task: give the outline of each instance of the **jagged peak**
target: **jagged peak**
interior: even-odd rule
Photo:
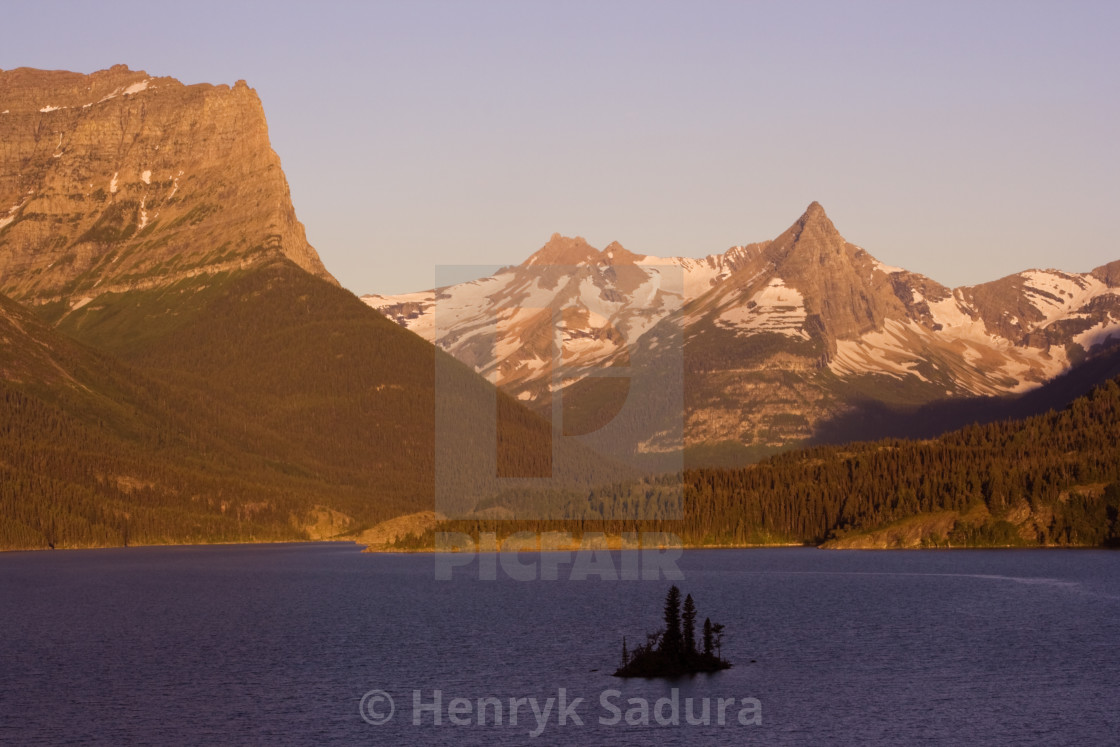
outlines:
[[[529,257],[522,266],[547,265],[612,265],[635,264],[643,260],[646,256],[636,254],[628,250],[617,241],[612,241],[604,250],[599,250],[589,244],[583,237],[577,236],[573,238],[554,233],[546,244]]]
[[[630,264],[634,264],[638,263],[643,259],[645,255],[638,255],[626,249],[618,241],[612,241],[601,253],[602,258],[605,263],[613,265]]]
[[[566,237],[558,233],[553,233],[548,242],[530,256],[523,264],[524,266],[541,265],[574,265],[596,260],[600,257],[600,252],[589,244],[582,236]]]
[[[848,243],[841,235],[818,202],[813,201],[804,213],[782,234],[773,241],[768,249],[773,261],[794,261],[798,263],[809,260],[810,255],[817,258],[811,261],[812,265],[822,264],[824,255],[832,256],[839,260],[839,255],[854,255],[855,247],[849,247]]]
[[[839,236],[838,231],[819,202],[813,201],[793,226],[801,228],[799,233],[810,231],[815,233]]]

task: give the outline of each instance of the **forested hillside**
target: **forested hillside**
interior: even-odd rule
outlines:
[[[53,329],[14,302],[4,299],[0,352],[0,549],[128,544],[315,539],[353,533],[390,518],[433,506],[435,385],[434,347],[379,315],[348,292],[281,259],[270,265],[180,281],[165,288],[105,295],[78,309],[44,306],[38,313],[56,325]],[[550,450],[550,425],[492,388],[469,369],[447,357],[441,397],[464,422],[487,414],[478,410],[502,402],[501,452],[507,465],[530,473]],[[466,459],[450,465],[461,485],[484,484],[490,475]],[[602,473],[603,464],[588,453],[577,457],[574,481],[587,485]]]
[[[680,478],[664,478],[568,497],[569,522],[447,522],[431,531],[496,532],[502,537],[517,531],[607,532],[662,531],[676,533],[686,544],[702,546],[789,543],[849,547],[992,546],[1076,545],[1092,546],[1120,544],[1120,380],[1113,379],[1064,409],[1025,419],[964,428],[929,441],[891,440],[814,448],[786,453],[748,468],[687,470],[683,475],[682,518],[641,521],[619,518],[625,506],[664,492]],[[430,546],[434,536],[405,538],[398,545],[403,548]]]

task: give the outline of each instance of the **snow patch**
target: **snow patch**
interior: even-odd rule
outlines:
[[[0,218],[0,229],[2,229],[13,222],[18,216],[19,211],[26,205],[30,198],[28,197],[21,202],[11,207],[3,218]]]
[[[1056,376],[1069,366],[1064,349],[1056,347],[1049,349],[1016,346],[1011,341],[988,332],[980,317],[972,318],[971,307],[956,290],[952,296],[929,304],[932,316],[941,329],[934,330],[913,320],[906,321],[888,320],[880,330],[865,334],[857,340],[837,340],[837,352],[828,365],[836,375],[881,374],[901,379],[909,374],[928,382],[916,369],[923,362],[927,362],[951,376],[959,387],[974,394],[985,395],[1027,391]],[[945,361],[962,360],[968,368],[959,368],[950,362],[946,370]]]
[[[1120,338],[1120,322],[1109,316],[1107,319],[1074,336],[1071,340],[1087,351],[1097,345],[1105,342],[1114,337]]]
[[[173,180],[173,187],[168,197],[168,200],[175,195],[179,187],[179,178],[183,175],[184,171],[180,170]]]
[[[39,110],[42,113],[47,113],[62,109],[67,107],[47,105]]]
[[[150,182],[152,171],[150,170],[146,170],[141,173],[140,179],[146,184],[150,184]]]
[[[744,247],[736,246],[724,254],[713,254],[702,258],[676,257],[664,258],[646,254],[639,259],[640,264],[650,266],[677,266],[683,271],[684,296],[687,301],[702,295],[731,274],[728,264],[729,257],[742,258],[747,254]]]
[[[97,103],[102,103],[122,95],[131,95],[142,92],[148,88],[150,79],[132,84],[127,87],[119,87],[109,94],[100,99]]]
[[[928,304],[934,322],[941,325],[939,336],[990,344],[998,340],[988,332],[985,323],[979,315],[974,318],[969,312],[974,310],[960,296],[958,290],[948,297]]]
[[[912,375],[924,382],[929,382],[916,368],[923,360],[915,355],[909,344],[923,333],[912,322],[902,323],[895,320],[887,320],[882,330],[868,333],[857,340],[838,340],[836,354],[828,364],[832,372],[840,376],[872,373],[883,374],[900,379]]]
[[[1043,315],[1044,319],[1038,323],[1037,329],[1045,328],[1055,321],[1066,318],[1073,312],[1081,308],[1094,298],[1110,291],[1107,285],[1091,275],[1070,275],[1056,271],[1029,271],[1018,274],[1024,279],[1023,294],[1028,302]]]
[[[875,269],[885,274],[894,274],[896,273],[905,272],[904,268],[887,265],[877,260],[873,260],[873,265]]]
[[[601,290],[596,284],[594,278],[586,277],[579,283],[579,295],[578,300],[581,305],[592,313],[606,319],[612,317],[624,304],[620,301],[609,301],[603,298]]]
[[[115,194],[118,189],[118,180],[119,172],[115,172],[110,182],[110,193]]]
[[[725,309],[716,320],[724,326],[754,332],[773,332],[809,340],[809,336],[803,327],[806,317],[803,295],[795,289],[786,286],[782,277],[773,277],[765,287],[754,294],[746,304],[737,304]]]

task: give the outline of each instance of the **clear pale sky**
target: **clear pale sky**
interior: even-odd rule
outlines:
[[[90,72],[120,63],[190,83],[247,81],[261,96],[298,214],[329,270],[354,292],[397,292],[430,288],[438,264],[510,264],[520,262],[556,232],[583,236],[600,249],[614,239],[639,254],[700,256],[777,235],[818,199],[845,237],[884,260],[952,285],[978,283],[1035,266],[1081,271],[1120,258],[1120,2],[621,2],[464,2],[297,3],[185,2],[66,3],[37,0],[4,8],[0,68],[25,66]]]

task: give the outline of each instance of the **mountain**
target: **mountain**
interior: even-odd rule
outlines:
[[[23,70],[0,72],[2,189],[15,206],[0,230],[0,505],[0,549],[154,543],[312,539],[354,535],[389,518],[435,508],[449,515],[469,515],[497,490],[511,491],[537,476],[576,486],[628,473],[577,444],[556,443],[549,422],[524,408],[461,363],[381,316],[333,280],[303,236],[255,94],[246,86],[188,86],[119,67],[89,75]]]
[[[476,281],[395,299],[358,299],[327,274],[299,224],[255,94],[246,86],[188,86],[119,67],[90,75],[26,70],[0,72],[0,189],[13,206],[0,220],[0,548],[353,537],[393,516],[412,515],[483,521],[581,519],[602,509],[642,471],[676,474],[682,445],[721,454],[760,453],[825,434],[840,438],[880,415],[884,428],[907,414],[933,421],[926,407],[1037,387],[1017,401],[1025,408],[1048,407],[1114,370],[1114,355],[1104,349],[1116,326],[1120,262],[1080,275],[1035,270],[978,287],[950,290],[918,275],[886,267],[843,239],[816,203],[782,236],[701,259],[653,257],[557,236],[521,264]],[[683,508],[674,486],[650,480],[622,498],[629,514],[643,500],[646,519],[670,519]],[[735,482],[715,471],[712,485]]]
[[[279,159],[270,146],[264,112],[257,94],[241,80],[233,86],[189,85],[120,66],[90,74],[20,68],[0,72],[0,292],[26,304],[77,307],[105,293],[166,285],[180,279],[242,268],[283,256],[310,273],[333,282],[297,220]]]
[[[867,403],[908,408],[943,400],[1023,393],[1049,381],[1120,335],[1120,262],[1081,274],[1035,269],[982,285],[950,289],[924,276],[886,265],[843,238],[819,204],[814,202],[788,230],[773,240],[740,246],[699,259],[639,255],[614,244],[599,252],[582,240],[555,236],[525,262],[476,281],[403,296],[365,296],[364,301],[467,363],[521,400],[548,412],[552,393],[561,389],[566,414],[602,410],[606,395],[585,376],[556,377],[557,365],[654,367],[665,355],[666,330],[677,329],[683,340],[683,373],[685,442],[699,461],[718,459],[721,453],[744,458],[819,437],[826,424],[833,439],[851,438],[838,426]],[[671,414],[666,412],[635,442],[634,449],[650,451],[673,449],[673,439],[659,438],[657,425]]]

